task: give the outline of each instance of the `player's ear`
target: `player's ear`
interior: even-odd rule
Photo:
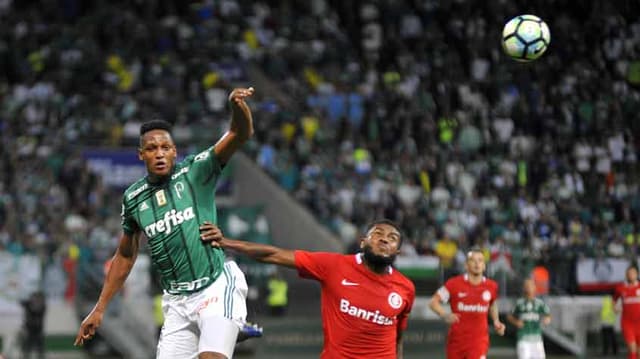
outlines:
[[[139,160],[143,161],[144,160],[142,155],[142,151],[140,148],[138,151],[138,156]]]
[[[365,236],[361,236],[363,237],[360,237],[360,246],[359,244],[360,249],[363,249],[365,244],[366,237]]]

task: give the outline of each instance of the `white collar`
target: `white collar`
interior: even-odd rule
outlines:
[[[469,277],[467,273],[465,273],[464,276],[464,280],[467,281],[469,280]],[[484,276],[482,276],[482,282],[485,282],[486,281],[486,277]]]

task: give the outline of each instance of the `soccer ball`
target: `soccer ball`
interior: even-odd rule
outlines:
[[[550,43],[550,32],[546,23],[541,19],[534,15],[520,15],[513,18],[505,24],[502,34],[502,46],[506,54],[515,60],[523,62],[528,62],[539,58],[546,50]]]

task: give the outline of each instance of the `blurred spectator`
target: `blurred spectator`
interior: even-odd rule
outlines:
[[[32,357],[32,352],[36,354],[35,358],[43,359],[45,355],[44,322],[46,311],[46,299],[43,292],[38,291],[31,294],[29,298],[22,302],[24,313],[23,327],[22,344],[22,358],[28,359]]]
[[[268,293],[267,298],[267,304],[270,310],[270,314],[277,317],[285,315],[288,301],[288,283],[283,278],[281,274],[276,270],[270,277],[267,282]]]
[[[602,303],[600,317],[601,322],[600,326],[602,346],[601,356],[605,357],[609,354],[610,348],[612,356],[616,356],[618,351],[617,341],[615,331],[615,327],[617,319],[616,313],[614,309],[615,304],[611,295],[608,294],[602,297]]]

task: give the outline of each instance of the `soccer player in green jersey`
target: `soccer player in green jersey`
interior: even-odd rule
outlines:
[[[545,359],[545,352],[543,342],[541,324],[548,325],[551,321],[550,311],[548,306],[540,299],[535,296],[536,290],[535,282],[531,279],[526,279],[523,285],[524,297],[518,299],[511,314],[508,315],[508,321],[518,328],[517,333],[517,351],[519,359]]]
[[[105,309],[114,295],[122,286],[135,262],[141,233],[147,237],[153,267],[160,275],[160,281],[164,292],[162,303],[165,320],[159,340],[156,358],[161,359],[177,358],[228,359],[232,357],[239,330],[245,322],[247,285],[243,274],[233,260],[225,262],[223,250],[201,243],[199,225],[205,221],[216,223],[215,188],[222,168],[253,133],[252,113],[244,100],[253,94],[253,88],[235,88],[229,96],[232,114],[229,130],[211,147],[199,153],[186,157],[182,162],[176,163],[177,151],[171,135],[170,125],[166,121],[154,120],[141,125],[139,159],[145,162],[148,174],[129,187],[124,193],[122,201],[122,235],[97,303],[81,324],[74,344],[78,345],[93,337],[103,318]]]

